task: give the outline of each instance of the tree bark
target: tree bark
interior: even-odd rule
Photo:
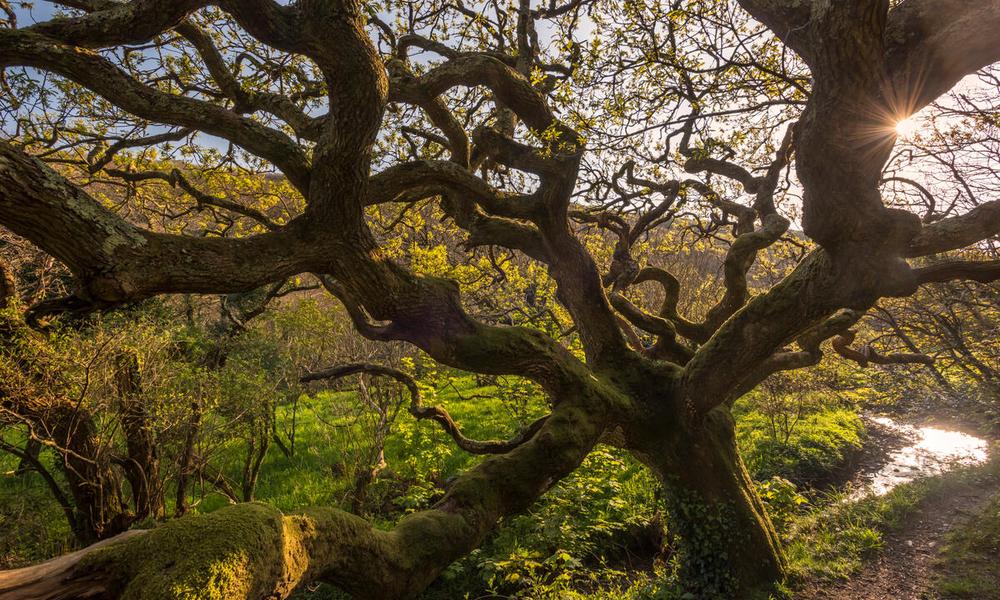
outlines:
[[[779,538],[751,479],[738,453],[735,438],[735,421],[725,406],[712,410],[701,423],[652,438],[636,454],[658,477],[664,486],[669,525],[679,557],[680,579],[686,590],[699,598],[767,599],[776,593],[776,585],[784,579],[786,563]]]
[[[66,478],[76,511],[77,537],[80,543],[87,544],[114,536],[126,530],[134,518],[122,498],[121,481],[112,464],[109,449],[103,447],[95,423],[89,414],[65,406],[49,423],[61,460],[60,466]]]
[[[29,438],[26,443],[24,450],[24,454],[20,459],[17,467],[15,471],[15,475],[23,475],[31,471],[36,463],[38,462],[41,449],[41,444],[36,438]]]
[[[163,488],[159,470],[159,454],[156,441],[144,406],[142,394],[141,375],[135,354],[126,354],[119,357],[116,375],[119,399],[119,412],[126,444],[127,456],[124,462],[124,471],[132,492],[136,521],[149,517],[162,518],[165,513],[165,502]]]
[[[320,509],[293,516],[251,503],[172,522],[152,532],[71,561],[59,561],[13,576],[0,574],[0,591],[19,590],[13,597],[76,597],[95,594],[158,599],[192,589],[208,596],[234,598],[284,597],[301,581],[324,579],[361,598],[405,598],[419,593],[443,568],[481,543],[500,519],[521,511],[579,464],[608,430],[624,429],[627,446],[658,474],[666,487],[686,585],[701,598],[767,597],[784,570],[777,537],[738,455],[727,401],[771,372],[817,361],[818,344],[795,353],[784,348],[841,308],[867,309],[880,296],[909,294],[935,273],[919,278],[901,257],[976,241],[988,230],[965,219],[943,220],[922,240],[919,218],[885,206],[878,188],[894,139],[893,126],[969,72],[1000,57],[990,35],[998,21],[997,0],[972,3],[948,0],[951,27],[932,27],[939,15],[935,0],[907,0],[891,11],[886,1],[739,0],[807,62],[814,80],[807,107],[794,132],[794,155],[803,193],[803,228],[821,246],[770,292],[748,301],[745,278],[752,253],[786,229],[775,213],[755,208],[764,228],[742,234],[727,261],[727,295],[716,330],[690,338],[700,344],[682,363],[641,369],[642,356],[629,350],[594,261],[572,231],[567,215],[576,191],[584,140],[558,118],[530,76],[529,3],[522,0],[516,68],[488,54],[458,55],[416,77],[388,79],[385,61],[366,32],[367,14],[357,0],[280,3],[264,0],[171,3],[148,0],[24,29],[0,29],[0,65],[38,68],[73,80],[136,118],[215,134],[274,164],[306,199],[305,214],[268,233],[232,239],[154,233],[126,222],[58,173],[12,144],[0,141],[0,223],[65,263],[80,281],[75,300],[99,308],[172,292],[224,293],[249,290],[303,272],[320,273],[363,335],[374,340],[411,342],[443,365],[488,374],[526,376],[542,386],[552,401],[553,413],[522,445],[482,462],[458,480],[434,508],[410,515],[388,532],[340,511]],[[248,34],[276,50],[307,56],[321,73],[330,111],[319,123],[314,145],[305,146],[233,108],[145,85],[101,54],[80,49],[139,43],[176,26],[190,11],[215,3]],[[588,363],[582,363],[557,341],[535,330],[485,325],[466,314],[456,282],[413,273],[390,259],[366,223],[364,209],[374,202],[403,200],[419,174],[434,174],[446,214],[470,234],[468,245],[503,245],[548,264],[559,297],[574,321]],[[467,186],[467,136],[430,114],[455,142],[452,171],[412,163],[370,175],[388,100],[427,107],[455,87],[488,87],[505,123],[474,133],[476,149],[492,161],[538,177],[538,190],[520,201],[495,194],[488,183]],[[72,416],[69,431],[58,432],[74,497],[99,537],[118,528],[114,474],[106,466],[93,421]],[[527,146],[511,138],[517,121],[547,140],[544,147]],[[910,103],[898,104],[916,73],[926,84]],[[670,324],[661,318],[650,333],[670,336]],[[190,467],[190,437],[182,470]],[[177,506],[183,510],[183,478]]]
[[[186,513],[188,506],[187,489],[194,467],[194,454],[197,437],[200,430],[201,414],[201,405],[196,399],[191,406],[191,414],[186,427],[183,445],[178,465],[178,476],[176,488],[175,517],[181,517]]]

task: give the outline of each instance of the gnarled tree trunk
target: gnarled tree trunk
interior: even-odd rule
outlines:
[[[751,204],[723,198],[707,177],[658,183],[639,179],[625,166],[630,185],[657,191],[665,200],[632,214],[632,192],[622,192],[629,216],[574,210],[586,140],[555,112],[531,29],[538,15],[575,9],[579,2],[535,10],[527,0],[518,2],[517,51],[463,52],[410,32],[385,56],[365,29],[376,20],[359,0],[148,0],[124,2],[72,2],[91,13],[0,31],[0,67],[35,68],[61,76],[105,99],[138,124],[156,123],[219,136],[278,168],[306,202],[302,214],[281,223],[241,210],[268,230],[236,238],[164,234],[127,222],[20,145],[0,140],[0,223],[64,262],[80,285],[59,307],[103,308],[168,293],[230,293],[251,290],[297,274],[317,272],[362,334],[374,340],[410,342],[444,365],[477,373],[525,376],[543,387],[554,409],[541,426],[459,478],[439,504],[383,531],[352,515],[326,508],[292,516],[251,503],[185,519],[78,557],[0,576],[0,589],[15,598],[70,598],[86,594],[160,599],[186,593],[229,598],[285,597],[301,581],[325,579],[359,598],[395,599],[416,596],[449,564],[479,545],[500,519],[523,510],[581,462],[606,432],[623,430],[624,444],[659,474],[666,487],[689,586],[699,596],[744,598],[767,593],[783,572],[776,537],[736,451],[727,401],[775,372],[814,365],[821,356],[819,344],[850,327],[881,296],[910,294],[919,284],[958,278],[1000,278],[1000,264],[970,261],[913,269],[903,260],[965,247],[1000,232],[996,206],[923,226],[915,216],[886,207],[879,192],[880,172],[894,142],[892,124],[926,105],[969,73],[1000,59],[994,32],[1000,24],[1000,0],[816,0],[739,0],[743,6],[804,60],[811,70],[807,106],[760,177],[717,153],[698,114],[699,91],[682,92],[693,115],[680,135],[686,173],[720,175],[755,196]],[[501,246],[545,265],[574,324],[584,361],[558,341],[532,328],[491,326],[468,315],[456,282],[412,272],[382,247],[364,217],[369,206],[432,199],[468,235],[467,246]],[[658,223],[672,221],[683,189],[737,220],[724,264],[725,295],[698,324],[678,314],[678,281],[660,267],[640,265],[629,252]],[[190,14],[209,5],[262,46],[312,61],[328,113],[317,118],[282,92],[247,92],[241,73],[250,63],[232,65]],[[759,252],[777,242],[791,225],[775,206],[781,177],[793,158],[802,187],[804,232],[819,245],[779,284],[753,299],[747,276]],[[150,83],[155,75],[178,76],[168,65],[151,66],[148,79],[118,65],[109,49],[177,36],[191,40],[203,62],[210,93],[183,95]],[[415,158],[372,173],[392,153],[375,153],[390,101],[420,109],[446,137],[434,140],[452,154],[446,161]],[[100,461],[93,468],[67,460],[67,474],[96,531],[107,535],[114,494],[85,497],[83,483],[115,486]],[[470,133],[447,99],[457,87],[484,87],[499,117]],[[571,215],[612,229],[621,239],[606,278],[574,231]],[[656,316],[630,303],[624,292],[641,281],[658,281],[667,297]],[[496,178],[476,174],[486,164],[524,172],[532,190],[495,190]],[[413,69],[407,63],[407,43],[440,54],[442,61]],[[58,435],[69,449],[94,442],[88,422]],[[461,438],[451,418],[429,408],[433,418]],[[632,326],[657,339],[653,349],[645,348]],[[126,173],[175,183],[175,175]],[[233,207],[200,193],[198,202]]]
[[[766,599],[775,593],[775,585],[784,579],[785,561],[778,536],[736,448],[734,422],[728,408],[720,407],[710,412],[701,422],[650,440],[636,454],[658,477],[663,485],[668,513],[668,529],[679,553],[680,579],[686,590],[701,598]]]

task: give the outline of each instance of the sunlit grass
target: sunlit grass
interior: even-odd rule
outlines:
[[[968,523],[949,534],[936,567],[941,576],[937,584],[938,591],[946,598],[993,600],[1000,598],[1000,561],[997,556],[1000,551],[1000,494],[996,494],[984,509],[971,519]]]
[[[258,481],[256,498],[286,511],[317,505],[343,505],[350,491],[351,481],[343,476],[344,470],[352,467],[351,448],[365,442],[367,433],[362,425],[354,422],[351,409],[357,402],[354,392],[321,392],[314,396],[301,398],[297,410],[295,455],[287,458],[273,443],[269,450]],[[431,421],[416,421],[404,408],[399,414],[386,441],[385,453],[388,466],[382,478],[396,478],[411,484],[428,477],[441,480],[454,476],[482,459],[460,451],[439,426]],[[507,439],[516,433],[517,425],[508,408],[498,399],[496,386],[477,387],[473,377],[463,377],[427,398],[426,402],[443,404],[461,426],[465,435],[479,439]],[[238,443],[226,447],[216,458],[218,465],[234,479],[239,474],[245,449],[244,444]],[[279,406],[276,417],[282,437],[286,438],[291,422],[292,405]],[[214,494],[198,508],[203,511],[215,510],[227,503],[221,496]],[[541,399],[528,406],[527,417],[531,419],[541,416],[544,410]]]

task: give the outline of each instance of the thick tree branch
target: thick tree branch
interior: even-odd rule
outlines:
[[[726,291],[721,301],[710,309],[703,326],[710,332],[714,332],[724,322],[745,304],[750,295],[747,280],[747,274],[755,261],[758,253],[774,244],[788,229],[790,222],[775,212],[764,216],[762,220],[762,227],[758,230],[742,234],[737,237],[728,251],[724,263],[724,284]]]
[[[765,25],[779,37],[782,41],[801,55],[807,56],[810,51],[810,41],[807,36],[807,29],[812,13],[812,6],[813,2],[797,0],[740,0],[740,5],[756,19]]]
[[[366,236],[363,214],[366,188],[371,170],[372,150],[381,127],[388,94],[388,79],[385,66],[365,29],[367,17],[361,2],[354,0],[338,0],[329,2],[306,2],[293,4],[290,8],[301,12],[299,25],[304,38],[308,43],[308,54],[316,63],[324,76],[330,110],[325,119],[313,153],[313,171],[306,212],[312,218],[329,226],[349,229],[349,235]],[[274,4],[269,0],[257,0],[248,4]],[[287,10],[281,6],[273,10]]]
[[[692,157],[685,161],[684,168],[686,172],[694,174],[708,172],[729,178],[739,182],[747,193],[753,194],[757,193],[761,180],[753,175],[742,166],[729,161],[706,156],[707,157]]]
[[[272,0],[217,0],[215,3],[232,15],[241,26],[257,39],[275,48],[288,52],[311,55],[315,46],[311,46],[303,34],[309,21],[308,15],[302,14],[299,2],[289,6],[283,6]],[[329,3],[312,3],[321,5]],[[311,25],[321,25],[319,22]]]
[[[784,349],[777,351],[749,371],[730,393],[727,402],[731,403],[753,389],[771,375],[783,371],[802,369],[819,364],[823,357],[823,353],[820,347],[825,341],[843,332],[856,323],[863,314],[852,310],[842,310],[799,335],[796,341],[802,351]]]
[[[898,364],[919,364],[930,365],[934,363],[934,359],[928,355],[911,353],[897,353],[885,355],[878,352],[874,347],[869,344],[864,345],[860,351],[850,347],[856,338],[856,332],[848,330],[834,338],[832,345],[836,352],[843,357],[853,361],[862,367],[867,367],[869,363],[881,365]]]
[[[455,116],[441,97],[424,91],[420,86],[416,78],[402,61],[390,61],[387,66],[393,76],[390,85],[390,100],[397,101],[405,96],[406,102],[422,108],[433,125],[443,132],[447,141],[446,146],[452,155],[452,160],[467,169],[471,164],[471,149],[469,137],[463,125]],[[407,91],[400,94],[395,93],[391,90],[405,87]]]
[[[660,268],[647,266],[640,271],[634,280],[634,284],[639,284],[649,281],[654,281],[661,286],[664,296],[658,315],[672,323],[679,334],[690,340],[701,343],[707,340],[710,335],[701,324],[695,323],[686,319],[679,314],[678,309],[680,294],[680,282],[670,273]]]
[[[611,293],[608,298],[612,305],[629,323],[646,332],[657,336],[655,343],[649,348],[642,347],[641,340],[633,338],[634,342],[638,343],[637,350],[650,357],[667,360],[680,365],[686,364],[694,354],[691,350],[677,340],[677,332],[672,322],[664,318],[647,314],[618,293]]]
[[[822,251],[814,251],[803,260],[792,273],[766,293],[755,297],[720,327],[705,344],[701,346],[685,368],[685,386],[692,399],[692,418],[732,399],[733,392],[744,388],[740,384],[775,353],[802,333],[821,322],[841,307],[848,306],[867,309],[876,299],[844,284],[827,254]]]
[[[962,215],[943,219],[923,227],[918,235],[911,240],[905,256],[910,257],[920,257],[963,248],[1000,234],[1000,200],[994,200],[983,204]]]
[[[909,116],[949,90],[965,76],[1000,60],[1000,46],[996,42],[996,34],[1000,26],[1000,0],[980,0],[972,2],[961,0],[905,0],[890,12],[885,32],[887,64],[893,92],[899,103],[899,118]]]
[[[659,336],[676,337],[676,330],[672,323],[664,318],[647,314],[624,297],[617,293],[611,293],[609,297],[610,304],[630,322],[643,331]]]
[[[224,293],[254,289],[270,282],[308,270],[318,262],[319,249],[300,238],[302,223],[295,222],[280,231],[242,239],[197,238],[157,234],[136,228],[109,211],[42,162],[23,153],[7,143],[0,141],[0,223],[28,239],[67,265],[78,278],[83,297],[99,304],[112,304],[141,299],[158,293],[183,292]]]
[[[918,281],[922,284],[960,280],[970,280],[982,283],[989,283],[1000,280],[1000,260],[984,261],[948,260],[913,269]]]
[[[419,104],[422,98],[439,96],[450,89],[459,86],[484,86],[490,89],[501,103],[511,109],[533,130],[541,132],[557,122],[543,96],[533,87],[528,79],[514,69],[493,57],[481,54],[471,54],[458,56],[436,67],[419,77],[408,81],[394,80],[389,100]],[[575,132],[571,137],[576,138]]]
[[[128,2],[102,2],[88,3],[87,9],[98,9],[83,16],[57,18],[28,27],[22,31],[36,33],[53,38],[70,45],[95,48],[117,45],[141,44],[174,27],[195,10],[211,3],[210,0],[133,0]]]
[[[19,30],[0,30],[0,66],[30,66],[56,73],[87,87],[121,108],[143,118],[156,122],[192,128],[230,140],[251,152],[268,160],[284,172],[291,183],[301,190],[308,189],[310,166],[302,150],[285,135],[226,109],[200,100],[168,94],[143,85],[102,57],[62,45],[40,34]]]

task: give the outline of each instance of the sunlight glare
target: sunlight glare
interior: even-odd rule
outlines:
[[[899,485],[921,477],[938,476],[958,466],[971,466],[985,463],[989,458],[989,444],[987,440],[975,437],[962,432],[931,427],[920,427],[897,423],[889,417],[872,417],[873,421],[911,440],[910,444],[892,452],[885,463],[876,471],[864,474],[865,483],[850,496],[856,500],[869,494],[882,495]]]
[[[895,128],[896,132],[899,137],[906,138],[910,137],[918,131],[920,125],[912,118],[908,118],[900,120],[896,123]]]
[[[920,431],[921,439],[917,447],[943,460],[963,462],[970,464],[978,464],[986,461],[988,457],[988,443],[983,440],[958,431],[951,431],[930,427],[922,427]]]

